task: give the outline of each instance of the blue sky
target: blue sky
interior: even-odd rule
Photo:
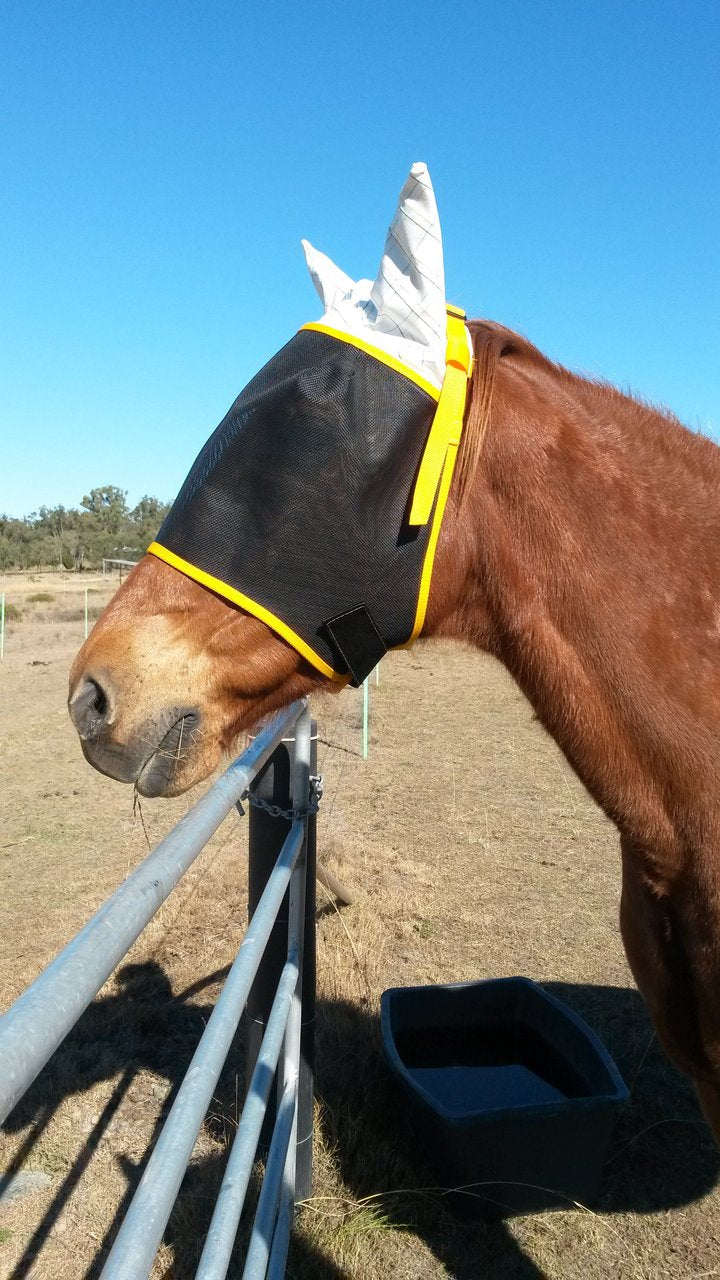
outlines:
[[[598,374],[676,411],[688,424],[720,437],[719,227],[720,5],[716,0],[550,0],[366,2],[131,0],[6,0],[0,10],[0,510],[19,515],[59,502],[75,506],[92,485],[118,483],[134,502],[144,493],[173,497],[197,451],[247,380],[318,308],[298,243],[304,235],[355,276],[374,274],[399,189],[413,160],[429,163],[443,222],[448,296],[471,312],[509,323],[568,366]]]

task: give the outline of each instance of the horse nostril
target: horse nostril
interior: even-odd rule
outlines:
[[[91,701],[91,708],[100,717],[104,718],[108,704],[108,700],[104,690],[95,681],[87,681],[91,687],[94,686],[94,697]]]
[[[70,702],[70,715],[81,737],[86,738],[97,738],[107,722],[109,707],[109,699],[107,693],[95,679],[86,678]]]

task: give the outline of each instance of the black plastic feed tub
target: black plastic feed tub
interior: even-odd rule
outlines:
[[[519,1214],[592,1201],[597,1196],[614,1119],[629,1095],[615,1064],[597,1036],[576,1013],[527,978],[513,977],[472,983],[389,989],[382,995],[381,1018],[385,1058],[406,1096],[411,1124],[443,1187],[463,1189],[448,1197],[454,1210],[466,1218]]]

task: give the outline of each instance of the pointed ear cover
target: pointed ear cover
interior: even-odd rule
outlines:
[[[306,239],[301,240],[306,262],[311,278],[325,310],[329,310],[352,293],[354,283],[349,276],[333,263],[329,257],[313,247]]]
[[[414,164],[400,195],[398,206],[389,230],[377,278],[374,282],[363,280],[356,282],[306,241],[302,242],[311,276],[324,307],[321,323],[327,328],[357,338],[384,351],[421,375],[438,389],[442,387],[445,371],[446,347],[446,312],[443,255],[439,218],[430,176],[425,164]]]
[[[425,164],[414,164],[400,195],[397,209],[387,235],[383,257],[371,294],[380,324],[400,325],[405,335],[419,342],[431,343],[433,335],[444,347],[446,339],[446,309],[443,254],[439,217],[430,177]]]

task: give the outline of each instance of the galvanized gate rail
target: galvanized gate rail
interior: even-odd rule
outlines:
[[[265,1171],[245,1261],[243,1280],[283,1277],[295,1201],[310,1194],[314,993],[314,819],[310,797],[311,766],[314,760],[310,717],[306,702],[299,702],[271,721],[244,752],[110,898],[0,1020],[0,1124],[8,1115],[230,811],[248,792],[255,805],[250,812],[250,924],[103,1269],[101,1280],[146,1280],[246,1003],[250,1020],[247,1094],[195,1280],[222,1280],[227,1271],[259,1141],[269,1140]],[[277,1075],[277,1107],[271,1101],[272,1084]]]

